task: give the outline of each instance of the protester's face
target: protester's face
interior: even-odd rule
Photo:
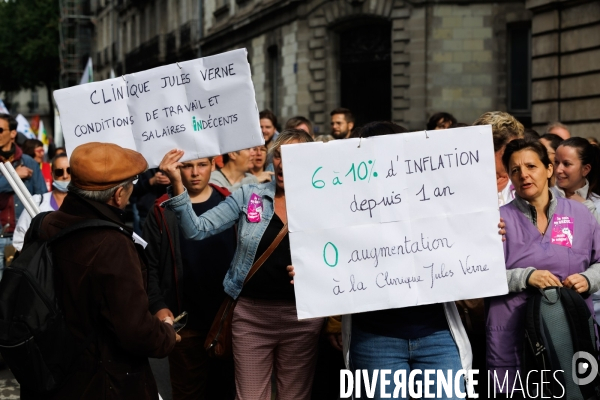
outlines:
[[[309,134],[310,134],[310,131],[308,127],[305,123],[302,123],[295,128],[295,129],[302,130]]]
[[[334,114],[331,118],[331,132],[332,136],[336,139],[342,139],[346,138],[353,127],[353,122],[347,122],[344,114]]]
[[[15,137],[17,133],[16,130],[10,131],[9,128],[9,122],[3,119],[0,119],[0,128],[2,129],[2,133],[0,133],[0,149],[8,151],[12,145],[12,142]]]
[[[265,142],[265,143],[269,143],[273,137],[276,130],[275,127],[270,119],[264,118],[260,120],[260,125],[261,129]]]
[[[546,148],[552,165],[555,165],[555,151],[552,147],[550,141],[549,141],[545,139],[540,139],[540,143],[542,143]],[[556,181],[556,174],[553,174],[552,178],[551,179],[550,186],[552,187],[555,185]]]
[[[67,157],[62,157],[55,160],[53,164],[53,179],[56,181],[70,181],[71,179],[69,164]]]
[[[274,150],[273,155],[273,162],[275,181],[278,188],[284,190],[283,165],[281,155],[281,147]],[[285,145],[299,143],[299,141],[294,139],[282,144]]]
[[[43,160],[45,153],[44,148],[40,146],[41,147],[36,147],[34,151],[34,160],[38,162],[39,163],[43,162]]]
[[[212,170],[214,160],[212,161],[207,158],[193,160],[184,162],[180,169],[181,173],[182,183],[191,194],[197,194],[202,192],[208,184]]]
[[[113,205],[123,210],[125,209],[133,192],[134,186],[133,184],[130,184],[118,189],[113,196],[113,200],[114,204]]]
[[[540,141],[546,148],[548,153],[549,158],[553,165],[554,165],[555,160],[555,156],[556,152],[552,147],[550,141],[547,140],[542,138]]]
[[[264,168],[266,162],[267,156],[267,147],[265,146],[259,146],[253,149],[255,149],[255,154],[253,163],[253,167],[256,168]]]
[[[495,152],[495,164],[497,184],[497,191],[500,192],[505,188],[508,183],[509,178],[505,168],[502,161],[502,157],[504,153],[505,147],[502,147],[499,151]]]
[[[585,186],[585,180],[591,169],[589,164],[583,165],[579,157],[575,148],[562,145],[557,148],[554,163],[555,167],[556,185],[562,189],[572,192]]]
[[[436,125],[435,130],[441,130],[448,129],[451,127],[452,123],[452,121],[448,120],[443,119],[445,118],[441,118],[437,121]]]
[[[247,172],[252,168],[254,160],[254,156],[255,152],[252,147],[249,149],[240,150],[240,151],[236,153],[235,164],[238,170],[242,171]]]
[[[571,137],[571,135],[569,131],[561,127],[554,127],[547,132],[550,133],[555,134],[557,135],[563,139],[565,140]]]
[[[511,156],[509,162],[509,169],[508,173],[518,195],[522,198],[528,201],[533,201],[548,190],[548,179],[552,176],[553,170],[552,165],[545,166],[535,152],[528,149],[515,152]]]

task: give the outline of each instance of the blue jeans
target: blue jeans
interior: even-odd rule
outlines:
[[[0,280],[1,280],[5,266],[4,259],[4,250],[5,246],[10,245],[12,245],[12,237],[0,237]]]
[[[364,379],[361,379],[361,398],[372,398],[376,399],[387,398],[410,398],[408,386],[409,376],[412,370],[421,370],[421,374],[417,374],[414,380],[421,382],[422,398],[425,398],[425,370],[441,370],[447,378],[447,370],[452,370],[452,397],[446,397],[446,391],[441,390],[441,396],[437,395],[436,373],[427,378],[433,382],[427,390],[437,399],[457,399],[454,384],[455,375],[462,367],[458,350],[449,330],[443,330],[421,338],[408,340],[378,335],[362,331],[353,325],[350,343],[350,366],[352,371],[361,370],[368,370],[370,379],[373,379],[373,370],[379,370],[380,375],[383,370],[391,370],[384,378],[390,382],[383,387],[387,396],[383,397],[380,384],[381,380],[381,374],[377,379],[374,397],[368,397],[365,391]],[[406,388],[403,392],[401,385],[396,397],[394,395],[395,388],[394,373],[400,370],[405,371],[405,376],[399,375],[399,383],[405,382]],[[460,392],[465,393],[464,378],[460,378]]]

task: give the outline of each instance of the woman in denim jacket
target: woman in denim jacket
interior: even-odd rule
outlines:
[[[224,291],[238,301],[233,316],[232,327],[237,399],[271,399],[271,378],[274,366],[276,371],[278,398],[309,399],[316,360],[319,334],[325,320],[315,319],[298,321],[293,287],[290,283],[286,269],[291,263],[291,256],[287,234],[268,259],[245,286],[244,281],[253,264],[273,241],[287,220],[284,183],[280,146],[287,144],[311,142],[312,138],[303,131],[292,129],[283,131],[276,139],[270,151],[273,156],[274,182],[244,185],[216,207],[197,217],[192,208],[189,197],[181,181],[179,159],[184,155],[182,150],[173,150],[166,154],[159,168],[171,178],[173,197],[162,204],[175,212],[184,235],[188,238],[200,240],[222,231],[238,223],[238,237],[236,253],[224,281]]]

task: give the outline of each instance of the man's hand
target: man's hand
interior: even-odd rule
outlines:
[[[183,164],[179,161],[184,154],[184,151],[182,150],[173,149],[166,154],[160,164],[159,168],[170,180],[172,184],[173,191],[173,195],[178,195],[184,192],[185,190],[181,180],[181,174],[179,169]]]
[[[173,326],[174,320],[173,322],[174,318],[172,318],[172,313],[171,316],[169,316],[165,317],[162,321],[163,322],[172,326]],[[181,337],[177,332],[176,334],[176,342],[180,342],[181,341]],[[166,310],[170,313],[171,312],[166,309],[162,309],[157,312],[156,315],[158,315],[158,313],[164,310]]]
[[[160,320],[163,321],[168,317],[172,320],[175,318],[171,311],[167,308],[163,308],[156,312],[155,316]]]
[[[529,276],[528,283],[529,285],[539,289],[543,289],[547,287],[554,286],[559,286],[559,287],[563,286],[558,278],[550,272],[546,270],[536,270]],[[586,279],[582,277],[584,280]]]
[[[582,275],[577,273],[569,276],[562,282],[565,287],[572,289],[580,293],[586,293],[589,289],[589,285],[587,279]]]
[[[170,180],[167,175],[159,171],[149,180],[150,185],[154,186],[155,185],[168,185],[170,184]]]
[[[16,171],[18,175],[21,179],[28,179],[32,177],[33,171],[29,168],[23,165],[19,165],[19,166],[15,168]]]

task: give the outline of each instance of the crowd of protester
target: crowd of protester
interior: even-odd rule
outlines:
[[[58,245],[56,252],[72,270],[59,272],[60,289],[66,318],[77,339],[83,342],[93,333],[96,344],[85,350],[67,385],[48,398],[103,398],[98,392],[112,391],[123,398],[156,398],[156,388],[146,357],[168,357],[173,399],[270,399],[273,392],[281,399],[338,399],[340,369],[440,370],[480,369],[515,374],[521,364],[523,304],[527,301],[527,287],[563,286],[591,296],[586,300],[592,314],[600,315],[600,149],[595,138],[572,137],[567,126],[553,122],[541,135],[505,112],[486,112],[471,124],[492,126],[498,200],[501,218],[499,235],[503,235],[509,294],[487,300],[477,299],[298,321],[296,311],[289,242],[281,145],[403,133],[408,129],[388,121],[375,121],[357,127],[351,110],[339,107],[330,113],[330,134],[317,135],[311,121],[303,116],[292,117],[280,128],[277,117],[267,109],[258,114],[265,145],[181,163],[182,150],[169,150],[158,169],[149,170],[141,154],[112,145],[88,144],[78,147],[69,157],[62,151],[49,161],[40,142],[28,139],[21,147],[16,142],[16,121],[9,115],[0,113],[0,160],[11,162],[42,211],[56,211],[43,220],[48,237],[82,218],[107,220],[141,236],[147,247],[142,250],[115,231],[91,231]],[[4,177],[0,177],[0,276],[16,252],[28,244],[27,232],[32,220]],[[210,358],[203,345],[219,307],[227,295],[237,300],[232,322],[232,359]],[[548,228],[554,214],[570,217],[578,229],[574,247],[549,246]],[[468,126],[447,112],[434,113],[425,126],[430,131]],[[185,311],[185,327],[177,335],[170,325]],[[126,223],[124,210],[129,203],[134,213],[133,229]],[[482,375],[477,392],[484,394],[488,385]],[[26,386],[22,398],[38,398]]]

